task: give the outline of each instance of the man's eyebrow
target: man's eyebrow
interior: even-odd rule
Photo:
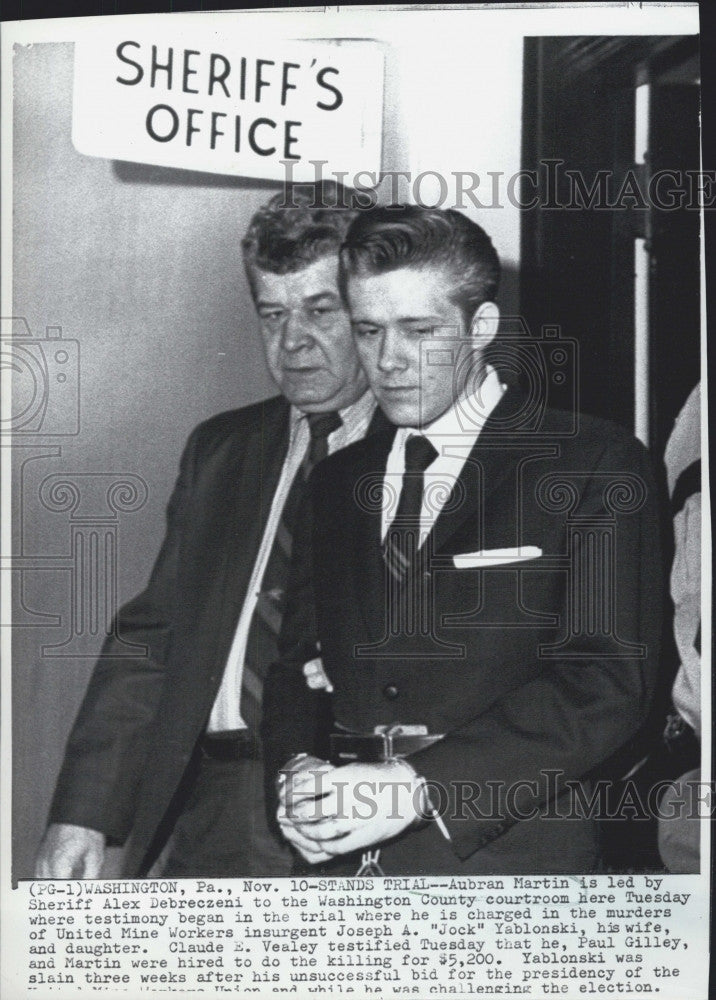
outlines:
[[[336,301],[340,298],[337,292],[327,289],[327,290],[318,292],[306,297],[304,300],[307,304],[315,304],[321,300],[327,298]]]
[[[426,316],[418,316],[414,317],[410,316],[398,318],[395,322],[399,324],[408,324],[421,322],[430,324],[437,327],[444,326],[452,326],[455,324],[446,321],[444,317],[428,315]],[[381,325],[376,321],[366,318],[353,317],[351,321],[355,325],[364,324]]]
[[[434,325],[447,325],[444,318],[436,315],[424,315],[422,316],[414,316],[401,317],[396,322],[403,323],[430,322]]]

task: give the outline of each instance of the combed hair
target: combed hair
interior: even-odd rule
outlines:
[[[254,214],[242,243],[243,259],[251,290],[255,297],[253,274],[256,269],[276,274],[286,274],[300,270],[327,255],[337,253],[357,212],[351,205],[351,192],[333,180],[312,184],[297,184],[273,197]]]
[[[495,299],[499,287],[500,262],[490,238],[480,226],[456,211],[403,204],[368,209],[358,213],[347,233],[341,252],[340,287],[345,300],[347,279],[351,276],[381,274],[404,267],[423,268],[443,268],[451,277],[451,286],[447,291],[449,299],[461,310],[468,326],[480,304]]]

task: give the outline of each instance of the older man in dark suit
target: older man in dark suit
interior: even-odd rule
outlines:
[[[266,822],[259,726],[263,677],[275,653],[292,537],[308,471],[324,456],[365,436],[376,406],[361,368],[337,284],[339,247],[355,213],[347,207],[347,193],[331,184],[276,195],[253,219],[243,244],[244,260],[258,315],[268,366],[282,396],[213,417],[193,431],[182,458],[180,475],[169,505],[166,536],[146,590],[120,611],[114,631],[126,641],[146,647],[147,655],[128,657],[112,635],[106,642],[70,736],[37,866],[38,877],[98,876],[107,842],[126,843],[124,874],[145,873],[176,820],[166,872],[176,875],[282,875],[290,871],[290,851]]]
[[[315,872],[453,873],[589,872],[599,867],[597,828],[590,813],[591,776],[631,737],[647,714],[656,674],[662,594],[655,493],[645,449],[614,424],[548,408],[539,378],[528,395],[504,385],[487,358],[498,329],[498,258],[486,233],[457,212],[399,206],[358,213],[341,252],[341,277],[361,361],[382,410],[394,426],[391,432],[359,442],[324,462],[311,481],[310,504],[297,541],[279,659],[266,685],[264,728],[271,781],[278,775],[278,817],[285,835]],[[303,666],[319,651],[331,686],[335,721],[330,760],[315,751],[315,695],[303,684]],[[532,369],[558,375],[559,355]],[[567,354],[559,341],[542,348]]]

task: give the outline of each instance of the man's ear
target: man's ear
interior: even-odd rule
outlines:
[[[494,302],[488,301],[483,303],[476,311],[470,325],[469,334],[476,348],[483,350],[492,342],[498,331],[500,315],[498,306]]]

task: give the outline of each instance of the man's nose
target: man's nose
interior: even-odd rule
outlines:
[[[305,318],[300,311],[293,310],[289,312],[285,320],[282,332],[282,345],[285,351],[292,352],[298,350],[308,345],[311,339],[310,328]]]
[[[388,373],[397,370],[405,369],[407,363],[402,348],[402,342],[400,336],[395,332],[390,330],[386,330],[383,336],[378,359],[378,365],[381,371]]]

